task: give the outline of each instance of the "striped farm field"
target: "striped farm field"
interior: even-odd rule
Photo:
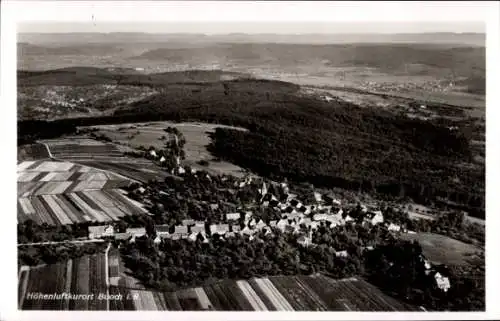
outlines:
[[[128,301],[128,309],[143,310],[197,311],[204,310],[231,311],[418,311],[416,308],[400,302],[386,295],[374,286],[359,278],[354,278],[335,280],[323,275],[313,275],[309,276],[281,276],[234,281],[223,281],[200,287],[171,292],[150,291],[143,289],[133,289],[123,286],[113,286],[113,292],[122,294],[125,298],[128,295],[135,295],[137,299]],[[124,310],[124,304],[111,306],[111,310]]]
[[[129,179],[111,172],[68,162],[44,161],[26,161],[18,164],[18,221],[23,222],[30,219],[39,224],[60,225],[88,222],[101,222],[116,221],[125,216],[142,214],[148,212],[140,204],[128,198],[120,188],[127,186],[131,183]]]
[[[79,137],[73,137],[70,139],[66,138],[62,139],[44,140],[40,142],[46,145],[50,151],[51,155],[54,157],[62,159],[84,157],[118,157],[123,156],[123,154],[116,145],[95,140]]]
[[[18,303],[21,310],[107,310],[107,301],[98,298],[99,294],[107,294],[105,275],[106,266],[104,253],[100,253],[71,260],[62,263],[26,268],[24,266],[19,278],[19,290],[18,295],[19,299]],[[61,296],[57,297],[40,297],[40,294],[61,294],[63,293],[81,296],[65,297]]]

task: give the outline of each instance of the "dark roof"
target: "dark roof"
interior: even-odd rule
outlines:
[[[167,225],[157,225],[156,227],[155,225],[155,230],[158,232],[169,232],[170,227]]]

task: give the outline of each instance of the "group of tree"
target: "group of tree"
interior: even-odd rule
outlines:
[[[23,265],[36,266],[42,264],[53,264],[59,262],[65,262],[65,261],[87,255],[104,252],[108,243],[102,242],[100,243],[83,243],[79,244],[67,243],[48,245],[36,245],[18,246],[18,264]]]
[[[135,243],[122,245],[122,258],[132,273],[148,287],[168,291],[186,287],[198,286],[222,279],[245,279],[263,276],[309,274],[319,272],[323,272],[335,278],[343,278],[353,276],[363,276],[390,294],[415,305],[421,305],[432,310],[484,309],[484,286],[480,288],[481,276],[484,281],[484,271],[477,270],[475,278],[469,278],[463,273],[454,273],[443,267],[453,287],[446,293],[438,289],[432,275],[427,275],[420,257],[422,250],[418,243],[398,240],[383,230],[369,231],[360,226],[338,228],[334,231],[321,227],[313,236],[316,246],[302,247],[297,244],[297,235],[273,230],[273,234],[267,235],[263,232],[256,234],[253,239],[240,235],[224,239],[218,236],[213,236],[207,244],[200,238],[194,242],[186,240],[165,240],[159,245],[154,244],[151,238],[138,238]],[[345,257],[334,255],[340,248],[345,249],[349,254]],[[361,246],[377,243],[373,250],[365,250]],[[478,285],[478,289],[473,289],[472,285]]]

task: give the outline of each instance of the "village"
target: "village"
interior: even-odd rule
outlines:
[[[154,244],[158,245],[168,239],[173,240],[186,240],[190,242],[196,242],[209,243],[212,238],[216,237],[222,240],[238,236],[247,237],[249,241],[264,242],[258,235],[271,235],[276,232],[296,234],[297,246],[304,247],[315,247],[313,240],[313,234],[320,226],[332,229],[350,224],[360,224],[368,228],[377,227],[385,229],[391,233],[402,233],[415,234],[416,232],[408,229],[404,226],[389,221],[378,207],[356,204],[346,204],[332,193],[324,194],[313,192],[314,203],[304,204],[296,194],[291,193],[287,183],[267,182],[258,177],[248,176],[243,179],[234,182],[234,188],[241,189],[251,186],[260,186],[257,192],[259,196],[256,204],[248,204],[241,207],[239,211],[226,213],[211,223],[192,219],[183,219],[179,225],[171,225],[163,224],[154,226],[154,235],[148,234],[146,227],[128,227],[125,231],[117,232],[113,225],[107,225],[89,226],[88,231],[88,239],[110,239],[119,242],[135,243],[136,238],[145,238],[152,237]],[[421,261],[426,271],[426,275],[431,275],[435,279],[437,287],[446,292],[450,287],[450,280],[437,271],[422,254]],[[256,205],[277,210],[282,217],[278,220],[271,220],[267,222],[260,218],[256,218],[252,210]],[[212,179],[208,173],[191,169],[187,170],[178,165],[172,172],[182,177],[197,178],[201,174],[207,179]],[[150,192],[149,187],[140,186],[133,191],[144,198]],[[348,215],[348,210],[356,206],[360,207],[362,216],[354,218]],[[350,253],[345,249],[334,249],[334,255],[338,257],[347,257]],[[270,191],[271,189],[286,197],[281,197],[282,201]],[[374,246],[365,246],[363,250],[372,251]],[[215,210],[220,206],[214,203],[209,206]]]

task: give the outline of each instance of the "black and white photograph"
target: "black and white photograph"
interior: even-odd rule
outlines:
[[[486,106],[494,110],[487,95],[488,18],[499,3],[451,2],[388,2],[352,4],[345,2],[291,3],[241,2],[226,4],[270,18],[264,21],[253,18],[228,20],[229,13],[218,15],[209,2],[152,2],[141,8],[141,2],[52,1],[52,16],[46,18],[43,0],[36,5],[41,8],[39,20],[34,9],[20,1],[25,15],[16,24],[11,65],[14,106],[3,102],[1,106],[12,110],[12,146],[16,145],[16,189],[9,184],[12,207],[2,211],[16,244],[9,244],[16,262],[16,311],[170,312],[174,311],[321,312],[409,312],[420,317],[428,312],[484,312],[495,308],[486,297],[486,231],[494,238],[494,213],[486,214]],[[283,8],[283,17],[306,6],[319,11],[318,19],[310,12],[302,20],[271,18],[280,14],[271,8]],[[377,6],[398,9],[402,17],[386,21],[383,14],[369,9]],[[362,13],[357,19],[341,19],[341,10]],[[175,20],[176,11],[197,13]],[[488,283],[495,272],[488,267]]]

